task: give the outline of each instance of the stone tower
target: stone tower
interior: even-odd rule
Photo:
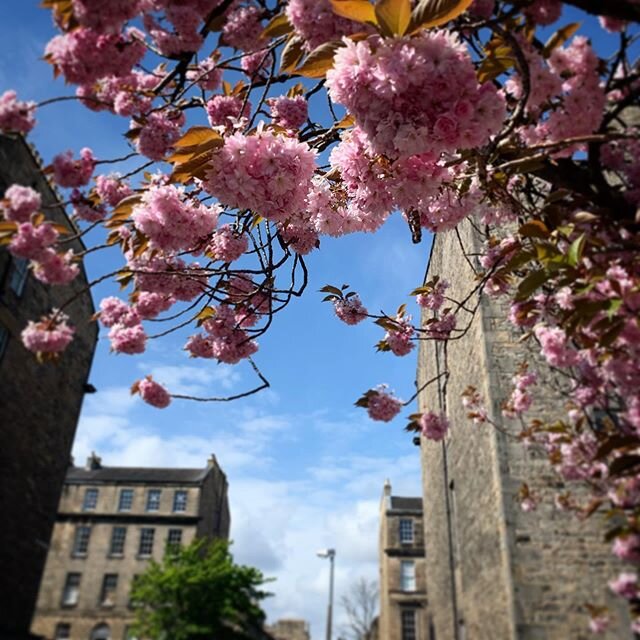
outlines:
[[[484,297],[464,338],[448,342],[447,357],[451,374],[446,385],[430,385],[420,396],[420,410],[445,411],[452,426],[444,442],[422,441],[424,517],[427,588],[433,640],[576,640],[590,637],[586,604],[607,605],[619,622],[601,637],[620,639],[631,638],[625,602],[609,593],[606,581],[615,576],[618,568],[603,535],[604,528],[597,515],[580,522],[576,517],[557,510],[546,499],[533,513],[522,512],[517,493],[525,481],[533,491],[543,494],[552,486],[559,487],[560,480],[552,473],[544,454],[524,447],[522,443],[486,424],[475,425],[467,418],[461,396],[468,384],[477,387],[494,422],[518,434],[519,428],[502,417],[500,404],[511,393],[511,380],[522,360],[534,362],[538,354],[517,340],[521,337],[506,321],[508,310],[501,300]],[[473,286],[477,264],[463,255],[461,245],[471,257],[481,249],[479,238],[468,223],[457,233],[438,234],[434,241],[427,279],[437,275],[450,282],[449,296],[460,300]],[[430,341],[421,343],[417,383],[422,384],[443,371],[444,345]],[[551,394],[549,380],[538,385],[549,395],[537,399],[531,415],[553,415],[564,402]]]

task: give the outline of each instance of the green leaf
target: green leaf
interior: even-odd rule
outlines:
[[[375,7],[375,15],[384,35],[395,36],[401,36],[405,34],[410,24],[412,9],[410,0],[377,0]]]
[[[531,220],[520,227],[518,231],[521,236],[526,237],[535,237],[545,239],[550,235],[550,232],[546,225],[540,220]]]
[[[609,300],[609,306],[607,310],[607,315],[609,319],[612,319],[620,309],[623,303],[623,300],[619,298]]]
[[[586,240],[585,234],[581,234],[571,245],[568,254],[568,261],[570,265],[574,267],[578,265],[581,259],[585,244]]]
[[[549,279],[549,274],[544,270],[535,270],[528,274],[520,283],[516,292],[515,301],[519,302],[525,300]]]
[[[323,293],[328,293],[333,294],[341,298],[343,294],[342,293],[341,289],[338,288],[331,285],[326,285],[319,290],[319,291]]]

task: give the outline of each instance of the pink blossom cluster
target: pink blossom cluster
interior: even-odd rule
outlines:
[[[32,215],[40,209],[42,203],[40,194],[30,187],[13,184],[6,191],[4,195],[4,199],[0,204],[0,211],[6,220],[18,222],[29,222]]]
[[[181,134],[180,127],[184,124],[185,120],[184,114],[180,111],[176,112],[157,111],[151,113],[140,130],[136,140],[136,146],[138,151],[143,155],[153,160],[162,160],[166,154],[178,140]]]
[[[533,398],[528,388],[537,383],[537,376],[534,372],[530,372],[525,370],[515,375],[513,379],[514,388],[510,396],[505,403],[502,411],[503,415],[510,418],[514,418],[521,415],[529,409],[533,402]]]
[[[363,31],[371,31],[369,27],[353,21],[340,17],[333,11],[330,0],[289,0],[285,9],[287,17],[293,26],[297,34],[304,40],[307,50],[311,50],[327,42],[340,39],[341,37]]]
[[[33,265],[33,273],[36,278],[45,284],[56,285],[60,285],[67,284],[76,278],[80,271],[79,265],[75,261],[76,259],[73,250],[69,250],[63,253],[59,253],[49,248],[44,251],[36,260]]]
[[[143,0],[111,0],[107,3],[102,0],[72,0],[72,4],[74,16],[82,26],[104,33],[117,32],[123,27],[124,23],[136,16],[140,9]]]
[[[163,55],[171,57],[187,52],[197,52],[203,44],[203,38],[200,32],[200,27],[202,20],[202,15],[194,6],[167,3],[165,9],[165,16],[167,20],[163,24],[170,23],[172,28],[165,28],[149,13],[145,13],[143,21],[145,29],[151,38],[155,46]]]
[[[332,100],[343,105],[355,116],[357,124],[365,133],[373,151],[384,154],[392,158],[429,153],[437,154],[481,146],[501,128],[505,114],[505,101],[491,83],[479,85],[471,57],[456,36],[446,31],[426,31],[419,37],[382,39],[374,36],[356,43],[349,41],[337,51],[332,69],[327,72],[327,87]]]
[[[113,352],[131,355],[143,353],[146,347],[147,336],[141,324],[135,324],[128,326],[119,323],[112,326],[108,335]]]
[[[426,335],[430,338],[436,340],[447,340],[450,336],[452,332],[456,327],[457,321],[457,315],[445,309],[445,312],[440,317],[429,320],[425,327]]]
[[[220,126],[230,129],[234,127],[240,118],[248,118],[251,113],[251,103],[244,100],[241,96],[227,95],[218,95],[207,101],[205,107],[210,125],[213,127]]]
[[[0,131],[7,132],[17,132],[27,134],[35,125],[34,110],[35,112],[35,103],[31,102],[18,101],[16,91],[11,90],[7,90],[0,97]]]
[[[136,313],[143,319],[151,319],[155,318],[161,313],[171,308],[175,301],[171,295],[155,292],[142,291],[137,293],[133,307]]]
[[[342,321],[349,325],[355,325],[366,319],[368,313],[357,294],[349,295],[344,298],[336,298],[333,303],[336,316]]]
[[[311,185],[311,179],[315,170],[315,153],[306,144],[262,129],[254,135],[233,134],[226,139],[223,147],[213,155],[204,185],[205,189],[225,204],[233,207],[250,209],[273,221],[282,221],[305,207],[305,199]]]
[[[137,290],[153,293],[158,293],[171,296],[176,300],[189,302],[203,293],[208,285],[208,278],[206,272],[195,262],[187,265],[181,258],[156,256],[150,257],[145,255],[135,258],[130,254],[127,265],[134,272]]]
[[[268,100],[271,116],[276,124],[290,130],[296,130],[301,127],[306,122],[308,115],[308,103],[304,96],[299,95],[293,97],[281,96],[274,98]]]
[[[204,90],[213,91],[217,90],[222,84],[222,69],[218,68],[215,59],[208,57],[198,63],[196,67],[187,71],[187,79],[192,82],[195,82],[198,86]]]
[[[59,234],[51,224],[46,223],[35,225],[30,222],[24,222],[17,225],[16,233],[13,236],[8,246],[9,251],[15,256],[26,259],[39,259],[45,251],[56,242]]]
[[[640,564],[640,535],[636,533],[629,533],[624,535],[620,535],[615,538],[612,549],[613,554],[622,560]]]
[[[73,152],[69,150],[54,157],[52,164],[54,179],[57,185],[68,188],[75,188],[83,186],[87,184],[91,178],[96,162],[91,149],[85,147],[80,150],[80,158],[76,160],[73,156]]]
[[[144,401],[157,408],[165,408],[171,403],[171,398],[166,388],[160,384],[153,380],[151,376],[147,376],[146,378],[137,382],[134,387]]]
[[[387,331],[383,339],[383,343],[387,345],[394,355],[399,356],[404,356],[408,354],[414,349],[415,345],[414,339],[415,335],[415,330],[411,323],[411,316],[405,316],[398,314],[393,322],[394,328]]]
[[[436,311],[443,305],[445,298],[445,293],[450,285],[446,280],[438,280],[427,292],[418,294],[416,297],[416,302],[420,307]]]
[[[578,362],[577,352],[570,346],[568,337],[565,331],[559,327],[552,327],[541,324],[535,327],[535,335],[541,346],[541,352],[544,356],[549,364],[554,367],[568,367],[575,366]]]
[[[266,50],[259,49],[257,51],[243,55],[241,59],[241,67],[244,73],[251,78],[266,77],[269,67],[270,62],[273,58],[273,53]]]
[[[279,234],[281,238],[292,250],[301,255],[306,255],[319,246],[319,238],[315,229],[304,216],[297,212],[297,214],[287,222],[278,224]]]
[[[125,75],[117,76],[106,76],[94,82],[77,86],[76,94],[87,108],[96,111],[109,110],[118,115],[125,116],[143,115],[150,111],[153,103],[153,99],[150,93],[159,82],[163,72],[146,73],[139,71],[134,71]]]
[[[115,208],[121,200],[133,194],[133,191],[126,180],[124,180],[117,174],[101,175],[96,177],[96,191],[101,200],[107,205]]]
[[[89,84],[105,76],[121,76],[130,73],[132,68],[145,56],[144,34],[139,29],[131,28],[122,33],[99,33],[91,29],[81,27],[62,35],[58,35],[51,39],[45,48],[45,56],[65,78],[67,82],[74,84]]]
[[[132,217],[135,227],[149,238],[151,247],[167,252],[192,249],[215,229],[220,209],[217,205],[207,207],[197,200],[186,196],[183,189],[170,185],[149,188],[143,193],[141,202],[133,208]]]
[[[600,152],[601,161],[608,168],[616,172],[617,176],[621,179],[625,187],[624,196],[628,201],[636,205],[640,204],[640,140],[632,138],[612,141],[602,146]],[[630,129],[629,134],[638,133],[636,129]]]
[[[99,316],[101,323],[106,327],[111,328],[118,324],[124,326],[130,327],[140,323],[140,317],[137,311],[121,299],[114,297],[107,297],[101,300]]]
[[[533,0],[532,3],[525,7],[524,12],[527,17],[531,19],[534,23],[545,26],[549,25],[555,22],[560,18],[562,11],[562,2],[559,0]]]
[[[377,421],[389,422],[395,418],[401,410],[403,403],[389,391],[387,389],[386,385],[380,385],[375,389],[368,393],[367,402],[367,411],[370,418]]]
[[[640,594],[640,590],[638,586],[638,574],[635,572],[621,572],[616,579],[609,581],[609,587],[616,594],[629,600],[637,598]]]
[[[431,411],[423,413],[420,417],[419,422],[422,435],[429,440],[438,441],[442,440],[446,435],[449,429],[450,425],[448,418],[444,415]]]
[[[63,313],[54,309],[49,316],[45,316],[38,322],[29,321],[26,328],[21,333],[21,339],[25,347],[31,352],[44,354],[51,353],[60,353],[64,351],[73,339],[75,329],[66,322],[70,319]]]
[[[464,408],[468,410],[467,417],[471,419],[476,424],[481,424],[485,423],[489,420],[488,413],[481,396],[475,387],[471,386],[462,393],[462,403]]]
[[[237,364],[240,360],[250,357],[259,349],[257,343],[250,338],[246,331],[239,327],[236,315],[230,305],[222,304],[215,308],[215,315],[203,323],[204,333],[196,334],[190,337],[185,347],[190,353],[192,357],[214,358],[221,362],[228,364]]]
[[[248,250],[248,240],[246,234],[237,232],[230,224],[225,224],[216,229],[211,236],[210,242],[207,248],[207,252],[213,255],[215,259],[219,260],[225,263],[232,262],[240,258]]]
[[[623,20],[609,16],[599,16],[599,21],[601,26],[607,31],[611,33],[616,33],[621,31],[627,26],[627,22]]]
[[[91,198],[87,198],[79,189],[73,189],[70,197],[70,201],[73,206],[74,215],[78,218],[87,222],[94,222],[102,220],[105,218],[107,211],[103,203],[95,203]]]
[[[262,47],[267,43],[262,36],[263,28],[261,22],[263,11],[256,6],[241,6],[229,12],[222,30],[225,44],[240,50],[250,52]]]

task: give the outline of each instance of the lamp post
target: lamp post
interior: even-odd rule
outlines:
[[[326,635],[326,640],[332,640],[332,628],[333,606],[334,576],[334,562],[336,553],[335,549],[329,548],[317,552],[317,556],[323,558],[329,558],[330,564],[329,602],[328,603]]]

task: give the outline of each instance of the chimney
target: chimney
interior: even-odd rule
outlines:
[[[102,468],[101,459],[96,453],[92,451],[91,455],[87,459],[85,467],[86,470],[96,470]]]
[[[212,453],[209,458],[207,462],[207,468],[209,469],[213,468],[217,468],[219,467],[215,454]]]
[[[391,484],[389,479],[387,478],[385,481],[383,489],[383,499],[385,504],[385,508],[390,509],[391,507],[391,493],[392,489]]]

